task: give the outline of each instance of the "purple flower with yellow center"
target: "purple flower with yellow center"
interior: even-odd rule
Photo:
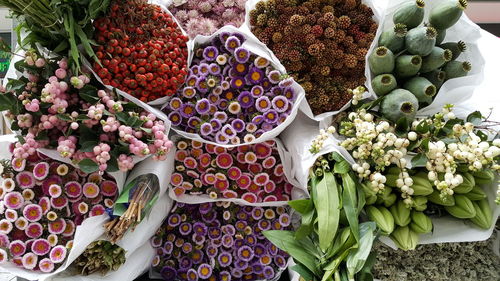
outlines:
[[[239,38],[235,36],[229,36],[225,42],[225,47],[229,52],[233,53],[237,48],[241,46],[241,42]]]
[[[240,247],[237,251],[237,254],[239,259],[247,262],[251,260],[254,256],[254,252],[253,251],[250,247],[245,245],[245,246]]]
[[[191,74],[197,75],[199,72],[199,67],[197,65],[193,65],[190,69],[190,71],[193,73]]]
[[[181,248],[184,253],[186,253],[186,254],[191,252],[193,248],[192,244],[188,242],[187,242],[183,244]]]
[[[226,32],[224,31],[220,33],[219,34],[218,36],[220,41],[222,42],[226,42],[226,41],[231,35],[231,33],[230,32]]]
[[[250,107],[253,106],[254,102],[254,100],[250,92],[248,91],[242,91],[238,96],[238,98],[237,99],[240,106],[245,109]]]
[[[230,88],[230,84],[229,81],[222,81],[221,84],[221,88],[222,86],[223,90],[228,90]]]
[[[188,86],[190,87],[185,87],[182,91],[182,93],[183,97],[188,98],[193,98],[196,94],[196,89],[193,87]],[[182,104],[183,104],[181,100],[178,98],[172,98],[172,99],[169,104],[170,104],[171,109],[175,110],[181,108]]]
[[[168,115],[168,118],[171,122],[173,126],[177,126],[181,124],[183,119],[180,113],[176,111],[172,112]]]
[[[248,266],[248,262],[244,260],[240,259],[239,259],[234,262],[234,264],[236,269],[241,270],[245,270]]]
[[[261,69],[254,67],[248,73],[246,77],[248,81],[252,84],[257,84],[261,83],[263,78],[264,78],[264,73]]]
[[[222,271],[219,273],[219,277],[221,281],[231,281],[232,278],[230,272],[226,271]]]
[[[199,127],[201,123],[202,122],[200,118],[195,116],[193,116],[189,118],[187,124],[190,128],[194,128],[194,129]]]
[[[247,225],[247,222],[242,220],[238,220],[235,224],[235,229],[238,231],[243,231]]]
[[[219,54],[219,52],[217,48],[213,46],[207,46],[209,47],[205,47],[205,48],[203,51],[203,57],[205,60],[210,62],[215,60]]]
[[[195,106],[194,106],[191,104],[183,104],[180,110],[179,111],[182,117],[185,118],[193,117],[196,112]]]
[[[265,91],[267,91],[271,89],[273,85],[269,80],[268,78],[264,78],[261,83],[260,85],[262,86]]]
[[[183,256],[179,261],[179,268],[182,269],[187,269],[191,268],[192,264],[192,262],[190,258],[186,256]],[[184,247],[183,250],[185,254],[186,252],[184,251]]]
[[[249,235],[245,237],[246,243],[249,245],[254,246],[256,244],[257,240],[257,238],[253,235]]]
[[[155,248],[162,247],[160,246],[164,243],[161,242],[163,242],[161,237],[160,236],[156,236],[151,239],[151,245]]]
[[[223,93],[224,90],[222,86],[217,86],[212,90],[212,94],[219,96]]]
[[[283,95],[283,89],[278,86],[277,86],[270,88],[271,95],[275,96],[279,96]]]
[[[279,87],[284,88],[291,87],[293,85],[294,81],[294,79],[292,77],[288,77],[284,79],[279,82]]]
[[[199,91],[204,94],[208,92],[209,88],[209,86],[207,82],[207,78],[205,77],[199,77],[196,83],[196,89]]]
[[[285,89],[283,94],[288,100],[293,101],[294,101],[296,96],[295,94],[295,90],[294,92],[293,88],[289,87]]]
[[[208,64],[204,62],[203,62],[199,64],[199,69],[200,75],[205,76],[209,74],[209,64]]]
[[[195,222],[193,225],[193,232],[198,235],[203,236],[205,236],[207,233],[207,228],[205,224],[200,222]]]
[[[223,267],[228,267],[232,262],[232,255],[229,253],[224,251],[220,253],[217,260],[218,260],[220,266]]]
[[[217,256],[218,252],[218,248],[217,247],[213,245],[209,245],[206,249],[207,256],[212,257],[213,257]]]
[[[210,239],[217,239],[221,238],[222,234],[220,228],[214,227],[210,227],[208,230],[208,235]]]
[[[198,281],[198,274],[196,270],[192,268],[191,268],[187,271],[186,276],[188,281]]]
[[[212,268],[209,264],[203,263],[198,268],[198,275],[200,279],[208,279],[212,274]]]
[[[248,214],[246,212],[242,211],[241,211],[237,213],[236,216],[239,220],[247,220],[248,216]]]
[[[271,256],[274,256],[278,254],[279,249],[274,244],[270,243],[268,244],[267,245],[268,251]]]
[[[160,274],[163,280],[172,281],[176,280],[177,274],[177,272],[173,267],[169,266],[165,266],[161,269]]]
[[[218,104],[220,97],[217,95],[213,94],[209,94],[207,97],[207,98],[211,104],[212,105]]]
[[[236,76],[231,79],[231,87],[235,89],[239,89],[243,88],[246,84],[245,79],[242,77]]]
[[[248,123],[246,126],[246,131],[250,133],[254,133],[257,129],[257,125],[253,123]]]
[[[235,115],[241,112],[241,105],[236,101],[234,101],[230,103],[228,107],[228,111],[232,114],[236,114]]]
[[[267,253],[267,251],[266,247],[259,243],[257,243],[257,244],[253,246],[253,248],[255,256],[260,258],[261,257]]]
[[[210,125],[212,126],[213,131],[218,131],[222,126],[222,122],[225,122],[219,119],[214,115],[215,118],[210,121]]]
[[[287,260],[285,259],[286,258],[280,255],[276,255],[275,257],[274,255],[274,263],[281,269],[282,269],[286,268],[287,264]]]
[[[238,133],[240,133],[244,131],[245,129],[245,122],[243,120],[239,119],[234,119],[231,123],[231,127]]]
[[[213,128],[211,124],[209,123],[202,123],[200,127],[200,132],[202,136],[206,136],[210,135],[213,131]]]
[[[258,56],[254,61],[254,65],[259,68],[265,68],[270,65],[270,61],[263,57]]]
[[[193,75],[191,76],[189,76],[186,80],[186,84],[187,86],[193,88],[191,87],[195,87],[198,80],[197,76]],[[198,67],[195,68],[198,70]]]
[[[288,117],[289,115],[287,113],[284,113],[280,114],[277,124],[279,124],[277,125],[284,123]]]
[[[193,264],[197,264],[201,263],[204,257],[204,252],[199,249],[194,249],[190,255],[191,259],[193,263]],[[208,254],[208,248],[207,250],[207,256]]]
[[[221,132],[228,140],[236,136],[236,132],[233,127],[229,124],[227,124],[222,127]]]
[[[220,66],[214,63],[211,63],[209,66],[209,73],[213,75],[219,75],[221,73],[221,69]]]
[[[271,107],[272,106],[270,101],[268,97],[266,96],[262,96],[257,99],[255,104],[258,111],[264,113],[268,111]],[[252,122],[256,123],[253,119]]]
[[[247,63],[250,57],[250,53],[246,48],[242,47],[238,47],[235,51],[234,53],[234,57],[237,62],[240,63]]]
[[[224,225],[222,229],[222,232],[226,234],[231,236],[235,235],[236,231],[236,230],[233,225],[227,224],[229,225]]]
[[[279,115],[276,110],[270,109],[272,110],[269,110],[263,114],[265,122],[269,124],[271,127],[272,130],[273,128],[273,124],[277,123],[278,119],[279,119]],[[267,127],[261,126],[263,130],[269,131]]]
[[[259,220],[258,225],[258,226],[262,231],[269,230],[271,227],[271,223],[267,220]]]
[[[229,67],[229,75],[234,76],[244,76],[248,73],[249,69],[249,67],[247,64],[243,63],[234,63],[230,69]]]
[[[219,99],[218,103],[217,104],[217,105],[220,111],[221,110],[226,110],[228,108],[229,104],[228,100],[224,99]]]
[[[276,84],[278,84],[280,82],[281,78],[281,73],[277,70],[271,70],[267,75],[267,77],[271,83]]]
[[[282,227],[285,227],[289,226],[291,222],[290,217],[288,214],[284,213],[280,215],[279,219],[279,223],[280,223]]]
[[[227,248],[232,248],[234,244],[234,240],[232,236],[227,234],[226,234],[222,236],[222,245]]]
[[[246,40],[245,36],[241,33],[237,32],[233,33],[230,35],[237,37],[240,41],[242,45]]]
[[[273,109],[280,113],[281,113],[285,112],[288,108],[289,104],[289,102],[287,98],[283,96],[275,96],[272,101],[272,105]]]
[[[205,114],[209,111],[210,107],[210,102],[208,99],[204,98],[201,98],[203,99],[198,100],[195,107],[197,113],[200,114]]]
[[[265,279],[270,279],[274,278],[275,274],[274,269],[270,266],[265,266],[263,272],[263,276],[264,274]]]
[[[168,219],[168,224],[169,226],[174,227],[178,226],[181,222],[181,218],[179,214],[172,214]]]

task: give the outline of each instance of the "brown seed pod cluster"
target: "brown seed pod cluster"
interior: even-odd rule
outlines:
[[[352,89],[365,83],[365,56],[370,45],[374,38],[378,26],[372,18],[373,11],[359,0],[310,0],[306,1],[292,0],[265,0],[258,3],[250,13],[251,31],[273,51],[289,72],[305,89],[307,99],[315,115],[325,112],[338,110],[352,98],[346,89]]]

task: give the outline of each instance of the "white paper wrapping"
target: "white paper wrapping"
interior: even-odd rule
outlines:
[[[310,106],[305,97],[304,100],[300,105],[300,110],[308,117],[316,121],[321,121],[325,119],[333,116],[345,110],[350,107],[350,102],[343,106],[340,110],[331,112],[326,112],[318,115],[314,115]],[[380,24],[382,17],[384,13],[383,8],[380,3],[375,0],[362,0],[362,4],[363,3],[371,8],[374,14],[373,18],[376,23]],[[251,31],[250,19],[249,15],[250,11],[254,9],[257,3],[266,0],[248,0],[245,7],[246,11],[245,22],[241,29],[246,31],[248,33],[252,34],[252,36],[256,38]],[[278,60],[273,53],[273,57],[278,61]],[[374,44],[372,43],[372,49]]]
[[[190,50],[194,50],[195,46],[202,45],[210,42],[213,37],[218,35],[223,32],[241,33],[245,36],[246,40],[242,45],[253,54],[263,57],[270,61],[274,68],[282,73],[287,73],[284,67],[269,49],[262,43],[250,32],[243,28],[238,28],[231,26],[224,26],[210,36],[197,35],[194,39],[187,44]],[[203,138],[198,134],[192,133],[188,133],[179,129],[172,127],[173,131],[182,136],[189,139],[224,147],[233,147],[264,142],[278,136],[286,127],[292,123],[296,116],[301,103],[305,97],[305,93],[301,86],[295,81],[292,86],[295,92],[296,96],[291,113],[286,119],[285,121],[270,131],[264,133],[258,138],[251,142],[245,143],[241,143],[237,145],[229,144],[219,144],[215,142],[209,141]],[[194,56],[193,51],[189,55],[188,65],[190,66]]]
[[[287,201],[261,202],[262,203],[252,203],[240,198],[222,198],[212,199],[206,194],[194,195],[186,194],[178,196],[174,193],[173,188],[169,188],[169,194],[172,199],[179,202],[191,204],[199,204],[209,202],[230,202],[242,205],[267,207],[287,205]],[[299,185],[297,181],[294,179],[291,168],[293,159],[291,153],[286,150],[280,139],[273,139],[276,143],[277,148],[283,168],[285,176],[288,182],[294,185],[290,198],[293,199],[304,198],[307,193],[307,186],[305,189]]]
[[[444,42],[456,42],[460,40],[464,41],[467,46],[467,50],[459,56],[457,60],[462,61],[469,61],[472,65],[472,69],[467,76],[446,81],[439,90],[432,104],[424,108],[422,108],[417,112],[417,116],[427,116],[439,112],[444,105],[451,103],[457,104],[465,101],[471,97],[475,87],[481,84],[484,77],[483,71],[485,62],[478,45],[478,41],[481,37],[480,27],[471,21],[464,13],[458,22],[447,30],[446,36]],[[376,37],[367,54],[371,54],[377,46],[377,43],[382,32],[394,26],[393,19],[393,15],[400,5],[409,0],[391,0],[387,1],[379,1],[387,3],[383,18],[377,31]],[[432,8],[438,4],[448,0],[434,0],[432,1],[425,1],[425,13],[424,22],[428,22],[428,17]],[[365,67],[365,72],[367,79],[367,86],[373,98],[377,97],[373,92],[371,85],[371,80],[375,77],[370,71],[369,67]],[[368,58],[365,63],[368,65]]]

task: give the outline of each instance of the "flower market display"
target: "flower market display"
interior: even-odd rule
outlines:
[[[174,98],[170,99],[164,109],[173,125],[188,133],[196,133],[204,139],[221,144],[236,144],[252,142],[264,133],[272,130],[286,120],[291,112],[296,98],[298,94],[292,86],[294,82],[292,78],[286,77],[272,66],[270,61],[263,57],[255,55],[244,45],[246,40],[245,35],[241,33],[230,33],[224,31],[213,37],[210,44],[200,46],[194,50],[195,56],[191,65],[185,87],[180,90]]]
[[[181,199],[183,195],[194,195],[205,194],[211,199],[229,199],[240,198],[250,203],[256,203],[280,201],[289,201],[294,186],[287,180],[275,140],[251,145],[246,145],[235,148],[226,148],[194,141],[181,140],[176,143],[177,149],[175,156],[175,173],[173,173],[170,181],[175,195]]]
[[[17,47],[0,44],[0,50],[12,54],[11,66],[0,88],[0,107],[15,138],[0,166],[0,268],[26,280],[135,280],[146,272],[151,279],[229,281],[344,281],[425,280],[443,265],[443,257],[457,256],[456,264],[461,264],[469,245],[441,243],[490,240],[500,213],[500,150],[498,100],[482,83],[491,83],[498,65],[484,45],[500,46],[466,17],[467,0],[104,0],[63,1],[59,0],[0,0],[17,20]],[[498,267],[488,262],[481,262],[482,269],[468,270],[473,260],[460,270],[443,269],[439,280],[454,280],[463,275],[468,280],[487,280]],[[474,109],[475,97],[483,91],[481,109]],[[485,102],[493,109],[484,112]],[[486,255],[482,246],[477,255]]]
[[[168,7],[172,12],[176,19],[179,20],[191,39],[199,35],[210,35],[220,28],[226,25],[231,25],[239,28],[244,22],[246,0],[198,0],[194,1],[184,0],[173,0],[171,5]]]
[[[190,204],[177,203],[165,222],[151,242],[157,253],[153,260],[153,269],[159,272],[163,280],[237,280],[273,280],[280,272],[286,268],[288,255],[266,239],[263,233],[268,230],[283,230],[290,229],[291,218],[286,207],[265,208],[235,205],[229,202]]]
[[[105,214],[107,208],[113,208],[118,189],[114,180],[105,174],[101,175],[97,173],[88,174],[65,164],[48,158],[40,154],[34,154],[27,160],[12,159],[12,164],[7,161],[3,161],[3,181],[0,187],[2,212],[0,223],[1,246],[2,262],[10,262],[29,270],[38,270],[45,273],[54,271],[63,263],[71,248],[76,229],[86,218]]]

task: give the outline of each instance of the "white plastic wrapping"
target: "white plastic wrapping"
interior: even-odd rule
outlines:
[[[456,42],[460,40],[464,41],[467,46],[467,50],[459,56],[457,60],[471,62],[472,69],[467,76],[448,80],[443,84],[431,105],[421,109],[417,112],[417,116],[428,116],[440,111],[444,105],[451,103],[456,104],[463,102],[470,98],[473,94],[474,88],[481,84],[484,77],[483,71],[485,62],[478,45],[478,41],[481,37],[480,27],[471,21],[464,13],[458,22],[447,30],[446,36],[444,42]],[[400,5],[410,0],[389,0],[374,41],[367,54],[371,54],[377,46],[378,39],[383,31],[394,26],[393,21],[393,15]],[[428,16],[432,8],[438,4],[448,0],[434,0],[432,1],[425,1],[425,13],[424,22],[428,22]],[[365,71],[367,79],[367,86],[375,99],[376,97],[371,86],[371,81],[374,77],[370,71],[369,67],[365,67]],[[365,63],[368,65],[368,58]]]
[[[246,40],[242,45],[253,54],[263,57],[270,61],[274,68],[282,73],[287,73],[284,67],[269,49],[262,43],[250,32],[242,27],[243,28],[238,28],[231,26],[224,26],[210,36],[197,35],[194,39],[195,40],[188,43],[189,50],[194,50],[195,46],[202,45],[210,42],[213,37],[218,35],[223,32],[241,33],[245,36]],[[285,121],[270,131],[264,133],[253,141],[236,145],[230,144],[219,144],[215,142],[209,141],[203,138],[198,134],[192,133],[188,133],[179,129],[172,127],[173,131],[182,136],[189,139],[224,147],[233,147],[251,144],[260,143],[277,137],[286,127],[292,123],[296,116],[301,103],[304,99],[305,93],[301,86],[295,81],[292,86],[296,94],[296,97],[294,102],[292,111]],[[190,52],[188,64],[190,67],[194,56],[193,52]]]
[[[350,106],[350,102],[345,105],[338,111],[326,112],[318,115],[314,115],[310,106],[305,97],[304,100],[300,105],[300,110],[308,117],[316,121],[321,121],[325,119],[336,115],[341,112],[346,110]],[[364,4],[371,8],[374,14],[373,19],[376,23],[380,24],[382,17],[384,13],[383,8],[378,1],[374,0],[361,0]],[[250,19],[249,15],[250,11],[254,9],[257,3],[265,0],[248,0],[246,3],[246,9],[245,24],[240,28],[255,37],[251,31]],[[278,61],[278,60],[273,53],[273,57]],[[372,49],[374,44],[372,43]]]
[[[239,198],[222,198],[212,199],[206,194],[194,195],[186,194],[178,196],[174,193],[173,188],[169,188],[169,194],[172,199],[179,202],[191,204],[199,204],[209,202],[230,202],[242,205],[267,207],[287,205],[287,201],[279,201],[255,203],[251,203],[243,199]],[[307,186],[305,189],[299,185],[297,181],[294,179],[291,167],[293,159],[291,153],[286,150],[282,143],[279,139],[273,139],[276,143],[276,145],[280,158],[287,181],[293,185],[292,193],[290,197],[292,199],[304,198],[307,193]]]

